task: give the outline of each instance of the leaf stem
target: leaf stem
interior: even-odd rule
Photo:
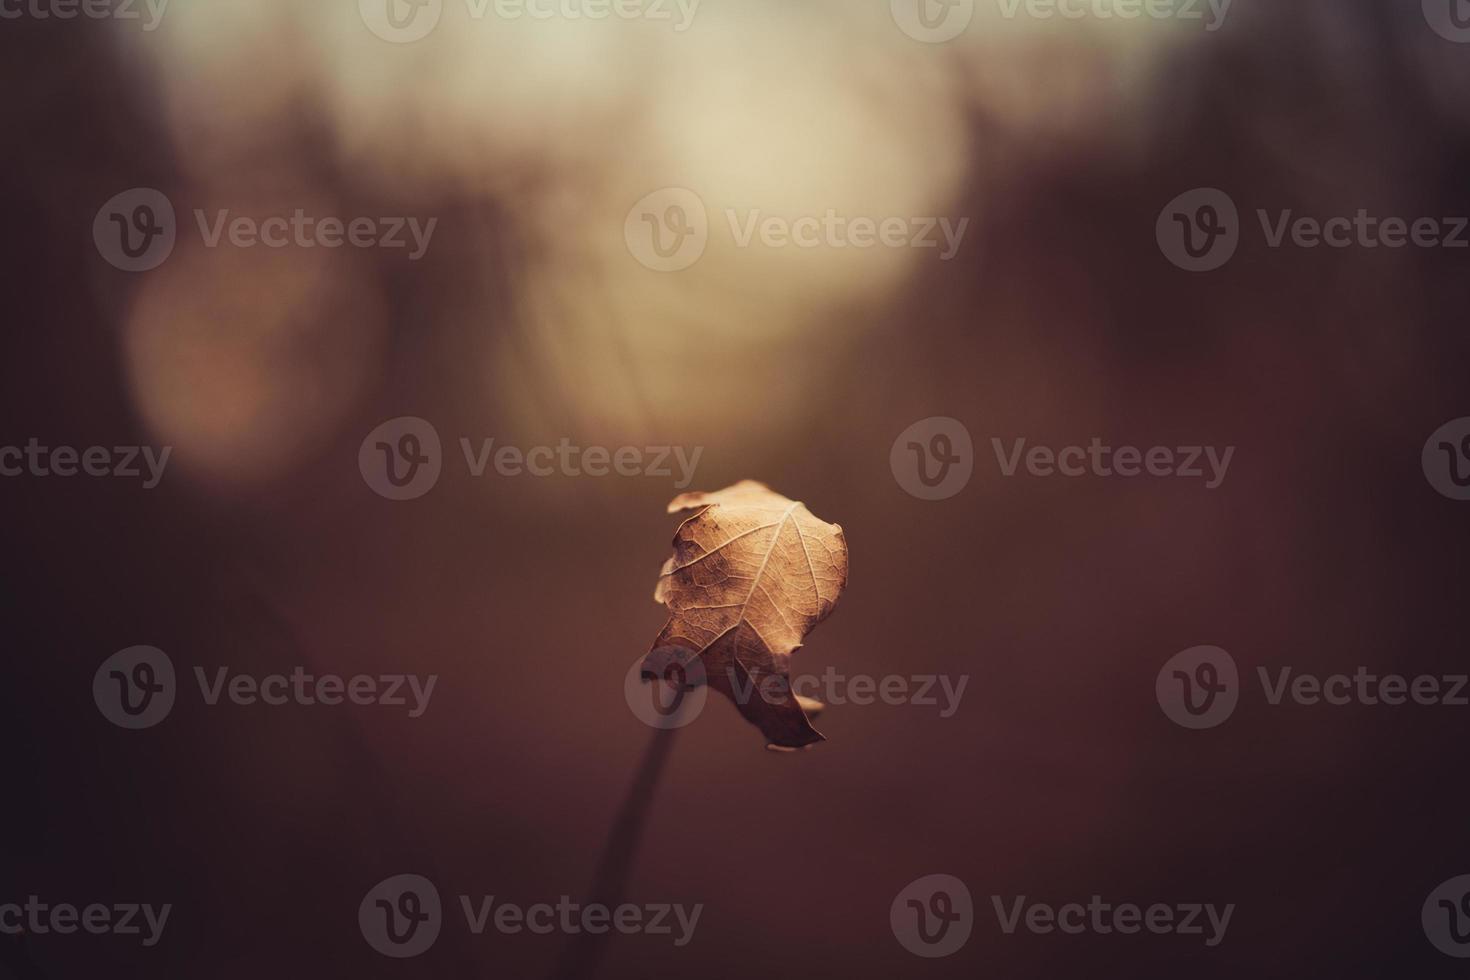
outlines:
[[[656,788],[671,751],[683,707],[682,700],[672,716],[673,727],[654,731],[627,795],[610,830],[596,870],[588,904],[614,908],[621,902],[628,883]],[[583,930],[575,935],[566,948],[554,977],[558,980],[591,980],[604,953],[609,932],[596,934]]]

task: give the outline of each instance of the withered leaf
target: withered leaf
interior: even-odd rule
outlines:
[[[691,512],[676,531],[673,556],[663,566],[654,597],[670,609],[670,617],[641,668],[645,680],[668,679],[676,666],[692,685],[705,682],[731,699],[745,718],[760,728],[773,748],[796,749],[822,740],[802,705],[819,706],[791,692],[789,660],[811,630],[831,613],[846,584],[849,554],[841,526],[820,521],[802,503],[791,500],[752,480],[716,492],[679,495],[669,506],[669,513]]]

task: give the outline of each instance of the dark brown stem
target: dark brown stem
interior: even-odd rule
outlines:
[[[654,732],[626,798],[610,831],[597,867],[588,904],[614,908],[622,901],[657,785],[673,746],[675,727]],[[609,932],[595,934],[584,930],[573,936],[564,953],[554,977],[558,980],[591,980],[605,950]],[[682,712],[682,704],[676,711],[675,718]]]

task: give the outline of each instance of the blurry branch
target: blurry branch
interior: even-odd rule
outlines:
[[[610,831],[596,871],[588,903],[612,908],[621,903],[630,876],[654,793],[673,746],[675,727],[655,731],[625,800]],[[565,951],[554,977],[558,980],[589,980],[594,976],[610,933],[594,934],[584,930],[573,937]],[[682,702],[675,715],[683,710]]]

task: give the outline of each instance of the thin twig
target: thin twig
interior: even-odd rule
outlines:
[[[671,751],[678,720],[673,727],[655,731],[647,747],[628,794],[611,829],[598,864],[588,904],[613,908],[620,904],[628,882],[656,787]],[[558,980],[592,980],[605,947],[609,932],[596,934],[583,930],[575,935],[567,946],[554,977]],[[682,702],[674,713],[675,720],[682,711]]]

